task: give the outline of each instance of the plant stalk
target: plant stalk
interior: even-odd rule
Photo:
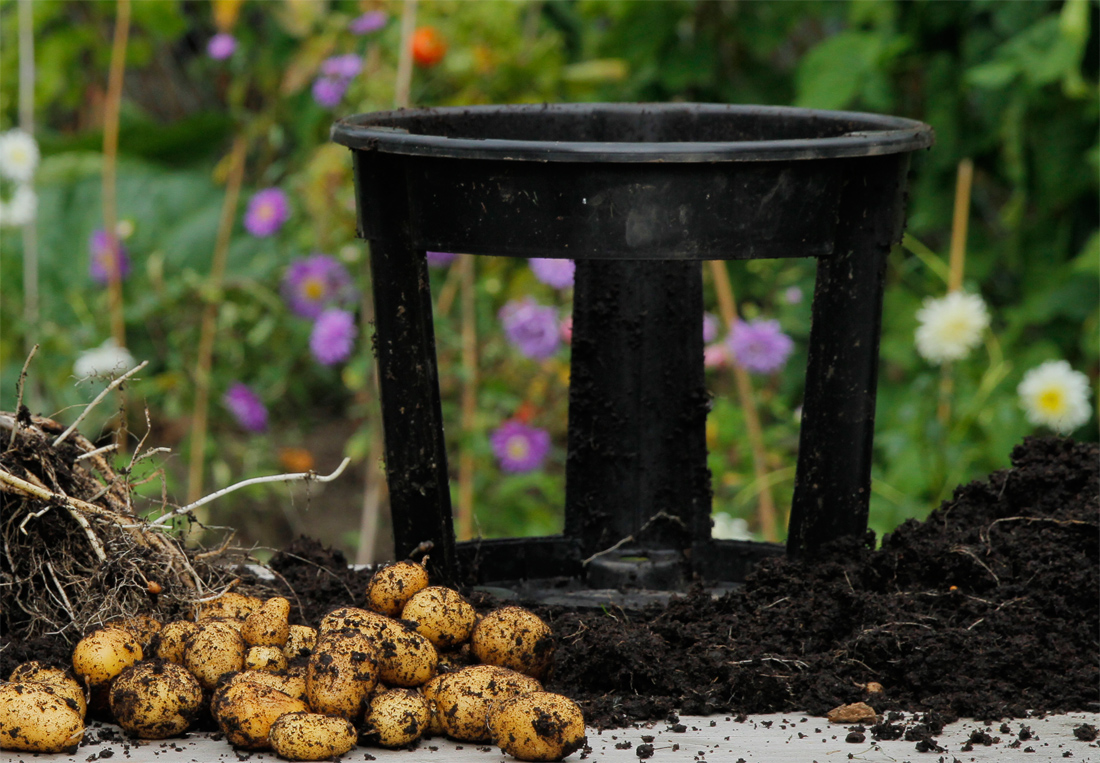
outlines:
[[[949,255],[949,268],[947,290],[950,294],[961,289],[964,273],[967,236],[973,174],[973,163],[971,159],[965,158],[958,163],[957,177]],[[942,365],[937,414],[937,420],[946,427],[951,417],[951,399],[954,389],[953,367],[948,361]]]
[[[35,79],[33,8],[30,0],[20,0],[18,8],[19,84],[19,123],[22,130],[29,135],[34,135],[34,101]],[[26,352],[32,353],[38,339],[39,302],[37,240],[37,223],[33,220],[22,227],[23,251],[23,271],[25,342]]]
[[[417,6],[417,0],[404,0],[402,10],[399,57],[395,85],[394,108],[405,108],[409,107],[413,68],[412,47],[411,43],[416,24]]]
[[[461,425],[464,441],[468,440],[475,427],[477,401],[478,367],[475,292],[475,256],[462,256],[455,264],[461,271],[461,300],[462,322],[461,326],[462,360],[464,375],[461,403]],[[467,540],[473,537],[474,497],[474,457],[471,448],[465,446],[460,450],[457,513],[457,540]]]

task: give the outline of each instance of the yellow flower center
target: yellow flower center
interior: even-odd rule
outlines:
[[[1037,400],[1038,408],[1047,414],[1057,416],[1064,412],[1066,405],[1066,400],[1062,389],[1055,388],[1050,388],[1040,393]]]
[[[303,283],[302,291],[309,300],[318,300],[324,295],[325,289],[323,282],[319,279],[315,278],[307,278]]]
[[[529,445],[526,439],[522,437],[512,437],[507,441],[506,450],[510,458],[517,460],[525,459],[529,453]]]

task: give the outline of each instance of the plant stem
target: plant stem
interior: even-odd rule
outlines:
[[[758,523],[765,540],[775,543],[780,539],[776,525],[776,508],[767,477],[767,469],[762,431],[751,380],[746,370],[734,358],[733,371],[738,396],[744,415],[752,456],[755,479],[761,487],[757,513]],[[732,330],[738,319],[732,287],[724,261],[713,260],[709,262],[712,274],[720,312],[728,332]]]
[[[33,11],[31,0],[20,0],[18,8],[19,54],[19,123],[22,130],[29,135],[34,135],[34,100],[35,78]],[[25,347],[28,353],[32,353],[37,341],[39,309],[38,268],[36,222],[32,221],[22,227],[23,249],[23,270],[25,339]]]
[[[192,420],[188,485],[188,503],[196,502],[203,492],[203,471],[211,369],[217,314],[219,306],[217,299],[223,282],[231,234],[236,216],[245,163],[246,142],[243,135],[237,135],[232,148],[224,202],[215,245],[211,270],[207,283],[206,295],[207,303],[204,308],[195,377],[195,389],[196,397]]]
[[[118,256],[119,246],[117,234],[117,160],[121,98],[124,79],[126,54],[130,24],[130,0],[117,0],[117,8],[104,116],[102,195],[103,220],[109,255],[106,259],[106,267],[108,278],[109,309],[112,335],[118,347],[124,348],[126,344],[122,299],[120,264]]]
[[[398,66],[395,85],[394,108],[408,108],[410,101],[410,96],[413,68],[412,49],[411,40],[415,30],[417,9],[417,0],[404,0],[401,21],[401,35]]]
[[[973,163],[968,157],[958,163],[957,178],[950,246],[948,279],[947,288],[948,293],[958,291],[962,286],[965,262],[966,246],[973,174]],[[947,425],[951,415],[951,398],[954,386],[953,369],[950,363],[945,362],[942,366],[937,417],[941,424]]]
[[[468,440],[475,426],[478,378],[478,366],[475,298],[475,256],[462,256],[455,264],[461,271],[461,299],[462,321],[461,327],[462,359],[464,374],[461,403],[461,425],[464,442]],[[461,448],[459,460],[459,477],[457,511],[457,540],[468,540],[473,536],[474,472],[474,457],[471,447]]]

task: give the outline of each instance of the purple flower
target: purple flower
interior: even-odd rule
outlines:
[[[223,403],[244,430],[257,433],[265,431],[268,423],[268,411],[262,402],[253,390],[242,383],[237,382],[232,385],[223,397]]]
[[[438,252],[426,251],[428,266],[436,268],[440,268],[448,266],[456,258],[457,254],[453,253]]]
[[[329,77],[337,78],[347,80],[354,78],[360,71],[362,66],[362,59],[358,56],[354,54],[345,54],[327,58],[322,63],[320,68],[322,75]]]
[[[349,24],[348,28],[353,34],[362,35],[377,31],[386,25],[388,18],[385,12],[376,10],[367,12],[352,20]]]
[[[92,278],[100,284],[106,284],[110,282],[112,262],[113,261],[120,281],[126,278],[130,271],[130,262],[127,251],[116,237],[113,252],[109,238],[104,230],[100,229],[93,232],[89,239],[90,261],[89,271]]]
[[[210,58],[216,60],[224,60],[230,57],[234,52],[237,46],[237,40],[232,34],[222,32],[215,35],[209,40],[207,48],[207,53]]]
[[[334,308],[325,311],[317,318],[310,336],[310,346],[313,356],[323,365],[329,366],[346,360],[351,353],[357,333],[354,315],[347,311]]]
[[[321,76],[315,80],[312,87],[312,96],[316,103],[325,108],[332,109],[339,105],[347,89],[349,81],[345,79]]]
[[[574,260],[542,258],[529,258],[528,263],[536,278],[541,282],[557,289],[564,289],[572,287],[574,282],[575,266]]]
[[[704,345],[714,342],[718,336],[720,325],[718,317],[706,311],[703,315],[703,324],[702,333]]]
[[[274,234],[279,230],[289,217],[289,206],[286,194],[280,188],[272,187],[257,192],[250,200],[244,219],[244,227],[253,235],[259,237],[266,237]]]
[[[529,426],[517,420],[513,419],[505,422],[490,435],[490,443],[503,471],[514,473],[528,472],[540,468],[550,449],[550,435],[546,430]]]
[[[733,355],[734,361],[751,372],[761,374],[774,373],[782,368],[793,350],[793,341],[781,331],[778,320],[756,320],[749,322],[739,321],[735,323],[726,344]]]
[[[315,319],[328,307],[350,305],[357,297],[350,275],[344,265],[332,257],[322,254],[315,254],[310,257],[297,260],[289,266],[283,278],[282,289],[283,296],[295,314],[304,318]]]
[[[505,304],[499,312],[499,317],[509,340],[526,356],[535,359],[544,359],[553,354],[560,344],[560,328],[555,308],[538,304],[532,298],[528,297],[522,300],[512,301]]]

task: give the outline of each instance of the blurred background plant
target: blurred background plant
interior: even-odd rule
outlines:
[[[151,362],[115,407],[85,421],[86,434],[104,441],[144,433],[147,406],[155,443],[174,450],[163,462],[166,497],[177,503],[246,478],[279,471],[332,470],[346,452],[357,468],[325,486],[257,486],[213,503],[203,521],[237,528],[239,541],[276,547],[305,532],[361,561],[389,557],[378,411],[372,374],[367,246],[356,240],[350,155],[327,140],[331,122],[344,115],[394,107],[554,101],[709,101],[877,111],[920,119],[936,128],[937,146],[914,159],[907,239],[891,257],[884,313],[871,524],[880,533],[931,510],[959,484],[1007,466],[1010,449],[1027,433],[1055,430],[1095,441],[1100,245],[1098,227],[1098,7],[1091,2],[654,2],[575,0],[401,3],[378,0],[117,0],[36,2],[0,0],[0,409],[12,410],[20,368],[31,346],[39,344],[23,400],[33,411],[66,419],[110,373],[138,359]],[[459,536],[536,535],[560,530],[563,503],[571,273],[527,261],[431,254],[443,396]],[[781,539],[792,488],[814,272],[812,260],[734,262],[705,268],[708,384],[714,396],[707,432],[718,530],[722,535]],[[141,488],[155,504],[163,493],[155,480]]]

